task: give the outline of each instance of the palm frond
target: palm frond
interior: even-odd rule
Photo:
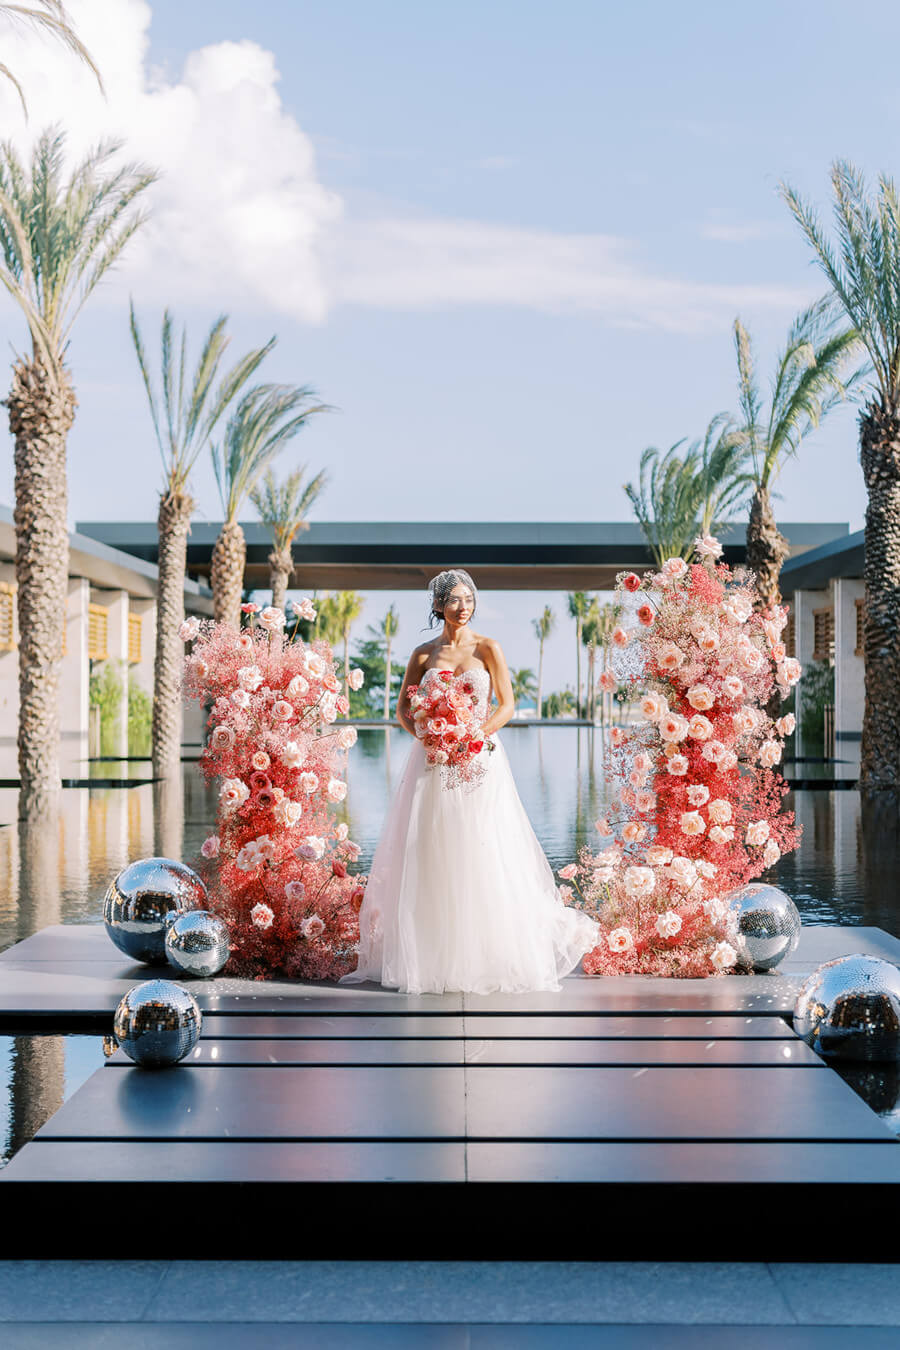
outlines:
[[[89,52],[76,34],[73,22],[60,0],[36,0],[42,8],[14,3],[0,3],[0,17],[42,30],[60,41],[68,50],[79,58],[94,74],[101,92],[105,95],[105,88],[99,70]],[[17,89],[26,119],[28,115],[26,101],[19,82],[5,67],[0,67],[0,74],[6,75]]]
[[[328,482],[326,471],[321,471],[305,483],[306,466],[302,466],[288,475],[283,481],[279,482],[272,467],[267,468],[261,480],[251,489],[249,496],[261,519],[271,531],[276,549],[283,552],[289,550],[297,532],[310,528],[305,517]]]
[[[325,409],[325,405],[309,403],[314,394],[310,388],[281,385],[261,385],[253,388],[242,397],[226,426],[222,444],[212,446],[213,466],[226,520],[234,520],[260,475],[289,440],[298,433],[312,415]]]

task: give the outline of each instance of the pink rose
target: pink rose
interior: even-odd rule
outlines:
[[[604,693],[614,693],[618,686],[618,682],[612,671],[608,669],[604,669],[599,678],[598,682],[598,686]]]
[[[703,757],[709,762],[714,764],[718,764],[727,752],[726,748],[720,740],[714,739],[706,742],[703,747],[701,753]]]
[[[677,754],[668,758],[666,767],[669,774],[675,776],[683,776],[687,773],[689,765],[687,757]]]
[[[201,847],[201,853],[204,858],[210,859],[214,858],[218,855],[220,846],[220,840],[218,835],[212,835],[205,839]]]
[[[690,811],[681,813],[680,824],[680,829],[685,835],[692,836],[696,836],[704,833],[706,828],[704,820],[698,811]]]
[[[680,932],[682,925],[682,919],[676,912],[669,910],[657,917],[655,925],[657,933],[664,938],[673,938]]]
[[[654,620],[654,612],[652,608],[649,604],[644,604],[638,608],[636,612],[639,622],[645,626],[649,626],[653,624]]]
[[[325,930],[325,923],[319,915],[314,914],[306,918],[301,925],[301,932],[303,937],[308,940],[314,940],[322,934]]]
[[[284,889],[285,897],[292,902],[298,902],[304,900],[306,893],[306,889],[303,883],[295,880],[288,883]]]
[[[251,922],[257,927],[263,930],[271,928],[274,920],[274,912],[269,906],[259,901],[250,911]]]
[[[624,826],[622,830],[622,838],[628,843],[640,842],[646,836],[646,826],[641,823],[633,821],[629,821]]]
[[[607,944],[610,951],[615,953],[629,951],[634,947],[634,942],[633,937],[629,929],[623,926],[621,926],[607,933]]]
[[[260,606],[253,602],[249,602],[241,604],[241,612],[247,614],[254,614],[260,611]]]
[[[686,695],[688,703],[696,710],[702,712],[708,711],[713,705],[714,700],[710,688],[702,683],[696,683],[689,688]]]
[[[713,800],[709,803],[708,812],[710,820],[716,824],[727,824],[732,818],[732,806],[726,799],[718,798]]]
[[[709,840],[713,843],[723,845],[731,842],[734,838],[734,827],[730,825],[723,826],[719,825],[715,825],[711,827],[708,836]]]
[[[798,661],[792,658],[788,658],[777,667],[777,672],[779,683],[789,686],[796,684],[799,680],[802,672],[800,664]]]
[[[794,732],[796,723],[793,713],[789,713],[779,719],[775,723],[776,729],[781,736],[788,736]]]
[[[286,721],[293,718],[295,711],[291,703],[280,699],[275,701],[272,710],[273,719],[277,721]]]
[[[636,809],[642,813],[650,811],[654,809],[656,805],[656,797],[653,792],[645,790],[639,790],[636,794]]]
[[[632,898],[645,897],[653,892],[655,885],[655,876],[652,868],[640,866],[630,866],[625,870],[624,881],[624,887],[627,895]]]
[[[697,538],[694,542],[694,550],[696,554],[702,558],[710,558],[714,559],[720,557],[723,552],[722,546],[716,538],[710,534],[706,534]]]
[[[764,845],[769,838],[770,832],[770,828],[768,822],[764,820],[759,820],[748,825],[745,835],[746,843],[752,846],[759,846]]]
[[[328,780],[326,788],[326,795],[329,800],[336,803],[344,800],[347,793],[347,783],[334,777]]]
[[[760,747],[758,756],[760,764],[766,768],[771,768],[780,761],[782,752],[781,744],[774,740],[766,740]]]
[[[220,752],[224,752],[230,750],[234,744],[235,740],[235,735],[233,729],[226,725],[219,725],[213,731],[210,738],[210,745],[212,750]]]
[[[178,632],[179,638],[184,642],[190,641],[197,637],[200,630],[199,619],[192,617],[183,621],[179,627]]]
[[[713,729],[712,724],[706,717],[698,713],[693,716],[688,724],[688,733],[691,738],[702,741],[707,740],[711,737]]]
[[[285,627],[285,616],[283,610],[270,606],[262,610],[259,621],[261,626],[266,630],[270,632],[279,631]]]
[[[657,845],[653,845],[647,849],[646,858],[649,865],[653,867],[669,865],[672,861],[673,857],[673,853],[671,849],[667,847]]]
[[[685,660],[685,653],[673,643],[668,643],[661,648],[658,658],[658,663],[661,669],[671,672],[675,671],[682,665]]]
[[[612,637],[612,643],[618,647],[623,648],[628,645],[630,638],[630,633],[619,625],[613,630]]]
[[[780,850],[774,839],[770,838],[766,843],[763,852],[763,861],[766,867],[771,867],[777,862],[781,855]]]
[[[687,565],[682,557],[673,557],[664,561],[661,570],[662,575],[670,579],[676,579],[682,577],[687,571]]]
[[[627,738],[624,732],[621,728],[615,726],[610,729],[610,739],[611,745],[615,748],[619,748],[624,745]]]
[[[558,876],[562,879],[566,881],[572,880],[578,873],[578,868],[576,864],[571,863],[558,870]]]
[[[668,713],[659,721],[659,730],[662,740],[674,743],[682,741],[688,734],[689,725],[687,719],[679,714]]]
[[[364,672],[358,668],[353,668],[349,674],[348,685],[351,690],[356,691],[360,689],[364,682]]]
[[[597,831],[601,836],[606,837],[611,836],[612,830],[607,819],[601,817],[596,820],[595,827]]]
[[[644,695],[640,701],[640,710],[643,717],[652,722],[658,722],[668,711],[668,703],[659,693],[651,692]]]
[[[698,807],[703,806],[709,799],[710,794],[708,788],[702,784],[695,784],[688,786],[686,791],[687,799],[691,806]]]

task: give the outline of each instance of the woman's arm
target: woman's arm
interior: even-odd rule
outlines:
[[[512,687],[506,660],[499,643],[492,639],[487,639],[480,654],[490,674],[498,705],[491,713],[484,723],[483,731],[485,738],[509,722],[515,710],[515,705]]]
[[[396,718],[399,723],[406,731],[415,737],[415,728],[407,708],[407,689],[410,684],[417,685],[426,667],[429,653],[426,647],[419,647],[414,650],[410,657],[397,700],[396,711]]]

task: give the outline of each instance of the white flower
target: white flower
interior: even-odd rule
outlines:
[[[263,860],[258,849],[255,839],[244,845],[238,853],[236,859],[236,865],[241,871],[251,872],[260,866]]]
[[[704,820],[698,811],[690,811],[681,813],[680,824],[681,832],[689,836],[695,836],[704,833],[706,828]]]
[[[642,716],[652,722],[657,722],[669,711],[667,701],[658,693],[650,691],[642,697],[639,705]]]
[[[681,889],[690,889],[696,883],[696,869],[692,860],[680,855],[676,855],[669,866],[665,870],[665,875]]]
[[[677,754],[668,758],[666,766],[669,774],[675,776],[684,776],[687,772],[689,765],[687,757],[683,755]]]
[[[342,780],[330,778],[326,786],[326,795],[329,800],[333,802],[340,802],[346,797],[347,789],[347,784]]]
[[[245,709],[249,706],[251,701],[249,693],[240,687],[231,692],[230,697],[231,702],[239,709]]]
[[[272,926],[274,919],[274,913],[270,907],[262,902],[258,902],[250,911],[250,917],[253,924],[259,928],[265,930]]]
[[[317,789],[319,785],[319,778],[313,773],[308,771],[301,773],[299,780],[299,784],[302,791],[308,795],[312,795]]]
[[[306,890],[304,884],[296,880],[287,883],[284,889],[285,896],[290,902],[301,901],[305,898]]]
[[[260,772],[263,772],[270,767],[271,761],[269,755],[263,750],[256,750],[251,757],[251,763],[254,769]]]
[[[304,805],[287,797],[284,797],[277,801],[273,809],[273,815],[277,823],[290,828],[296,825],[302,817],[304,809]]]
[[[708,837],[711,842],[717,844],[725,844],[731,842],[734,837],[734,827],[730,825],[713,825],[710,830]]]
[[[283,765],[290,770],[294,770],[300,767],[304,762],[306,758],[306,752],[297,741],[290,741],[284,746],[281,757]]]
[[[802,672],[800,664],[798,661],[792,658],[787,658],[784,662],[778,665],[777,670],[778,681],[783,685],[790,686],[796,684],[799,680]]]
[[[177,633],[183,642],[187,642],[194,639],[198,635],[200,627],[198,619],[194,617],[190,617],[182,622]]]
[[[712,692],[706,684],[696,683],[689,688],[686,696],[689,703],[696,711],[704,712],[712,708],[714,700]]]
[[[288,699],[297,699],[309,691],[309,683],[303,676],[298,674],[293,677],[286,688],[285,692]]]
[[[335,828],[335,838],[339,841],[343,841],[347,839],[349,831],[349,826],[344,822],[340,822]]]
[[[672,743],[681,742],[688,734],[689,724],[687,719],[681,715],[669,712],[659,721],[659,732],[662,739]]]
[[[290,720],[294,715],[295,710],[292,704],[287,701],[282,699],[277,699],[273,705],[272,714],[274,720],[283,721]]]
[[[687,565],[683,558],[679,557],[673,557],[664,561],[661,569],[662,575],[668,578],[678,578],[684,575],[687,570]]]
[[[764,820],[760,820],[755,822],[751,822],[747,827],[745,838],[747,843],[752,846],[759,846],[765,844],[769,838],[770,832],[770,828],[768,822]]]
[[[728,943],[723,941],[717,944],[711,955],[711,961],[716,970],[720,971],[732,968],[735,964],[737,960],[737,954],[734,948]]]
[[[714,739],[705,743],[701,752],[702,756],[708,761],[715,764],[719,764],[727,752],[726,748],[720,740]]]
[[[343,750],[347,750],[355,744],[358,738],[358,734],[355,727],[344,727],[339,733],[337,737],[338,747]]]
[[[706,534],[695,539],[693,547],[695,552],[701,557],[716,558],[720,557],[723,553],[723,549],[717,538],[710,534]]]
[[[242,667],[238,670],[237,677],[239,685],[242,689],[252,692],[256,690],[263,682],[263,675],[256,665]]]
[[[722,684],[726,693],[731,700],[735,700],[742,697],[744,693],[744,686],[742,681],[737,676],[729,675],[723,679]]]
[[[633,936],[628,928],[623,926],[610,931],[607,935],[607,943],[608,947],[611,952],[622,952],[631,950],[634,946]]]
[[[360,668],[355,668],[350,670],[347,683],[351,690],[356,691],[360,689],[364,682],[364,673]]]
[[[325,841],[322,837],[310,835],[295,849],[295,854],[300,858],[307,861],[321,860],[325,851]]]
[[[698,875],[706,879],[710,879],[716,874],[717,870],[716,865],[703,859],[695,859],[695,867]]]
[[[322,721],[328,724],[332,723],[337,717],[336,698],[334,694],[329,692],[323,696],[319,705],[320,714]]]
[[[676,936],[682,928],[682,919],[676,912],[669,910],[658,916],[655,924],[656,930],[661,937],[668,938]]]
[[[646,854],[647,863],[652,867],[665,866],[672,862],[673,852],[669,847],[654,845],[648,848]]]
[[[771,768],[780,761],[782,753],[782,748],[779,742],[775,740],[767,740],[760,746],[758,758],[761,765],[766,768]]]
[[[241,779],[233,778],[223,781],[219,794],[224,809],[229,810],[234,809],[242,804],[249,796],[249,788]]]
[[[285,613],[280,609],[270,606],[263,609],[259,617],[259,622],[262,627],[270,632],[280,631],[285,625]]]
[[[716,824],[727,824],[732,818],[732,806],[728,800],[720,798],[715,798],[709,804],[708,811],[709,819]]]
[[[325,663],[319,655],[311,650],[307,650],[304,657],[304,665],[307,672],[314,678],[319,679],[325,672]]]
[[[301,926],[301,932],[304,938],[310,940],[320,936],[325,930],[325,924],[321,917],[317,914],[312,914],[304,920]]]
[[[766,843],[763,852],[763,861],[766,867],[771,867],[777,862],[781,855],[780,849],[774,839],[770,838]]]
[[[688,733],[690,737],[697,740],[704,741],[711,737],[713,729],[712,723],[706,717],[701,714],[697,713],[690,720],[688,726]]]
[[[705,914],[711,923],[715,925],[720,924],[725,917],[727,911],[727,907],[721,899],[717,897],[712,897],[702,902],[702,908]]]
[[[694,807],[699,807],[705,805],[709,799],[710,794],[707,786],[703,784],[693,784],[687,787],[686,793],[689,804]]]
[[[789,713],[776,721],[775,726],[780,736],[787,736],[793,733],[797,724],[793,714]]]
[[[317,616],[317,612],[310,597],[304,597],[299,601],[290,601],[294,614],[299,618],[310,622],[314,622]]]
[[[624,887],[627,895],[632,898],[643,897],[651,894],[655,886],[655,876],[652,868],[640,866],[630,866],[625,870],[624,881]]]

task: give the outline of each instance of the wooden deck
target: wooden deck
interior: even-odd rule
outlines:
[[[850,951],[869,951],[900,962],[900,941],[878,929],[807,928],[794,958],[782,974],[694,981],[569,977],[558,995],[409,997],[375,987],[187,980],[204,1012],[202,1037],[191,1057],[172,1071],[140,1071],[119,1052],[75,1093],[0,1174],[5,1255],[98,1256],[147,1251],[155,1216],[170,1235],[190,1235],[203,1257],[606,1259],[854,1259],[852,1248],[832,1241],[876,1222],[881,1261],[900,1257],[890,1215],[900,1195],[900,1150],[889,1128],[791,1030],[789,1016],[798,982],[819,962]],[[35,935],[0,956],[0,1030],[109,1028],[112,1010],[126,988],[157,973],[125,961],[98,926],[57,926]],[[43,1221],[22,1238],[36,1207]]]

